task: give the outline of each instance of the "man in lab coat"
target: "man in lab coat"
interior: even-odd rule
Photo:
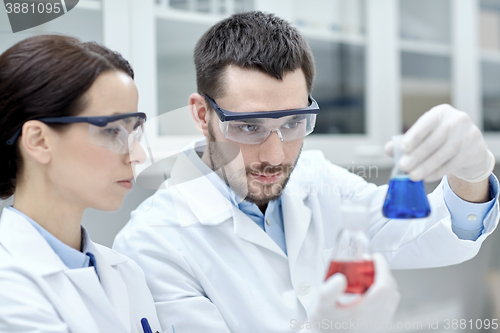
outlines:
[[[311,95],[314,67],[311,51],[302,36],[286,22],[276,17],[258,12],[235,15],[211,27],[199,41],[195,50],[198,91],[190,96],[189,103],[193,119],[206,140],[195,142],[178,156],[168,181],[132,213],[131,220],[115,239],[114,249],[132,258],[142,267],[155,300],[160,323],[174,325],[177,332],[227,332],[356,331],[375,331],[382,322],[389,320],[398,302],[397,290],[385,260],[391,268],[421,268],[456,264],[474,257],[486,237],[495,229],[498,219],[498,181],[492,173],[495,161],[485,144],[482,134],[466,114],[446,105],[434,108],[421,117],[404,136],[400,166],[414,180],[443,180],[429,197],[432,213],[427,219],[391,220],[384,217],[381,210],[387,187],[378,187],[327,161],[320,151],[301,151],[304,137],[312,131],[318,109]],[[385,256],[375,255],[375,282],[357,304],[342,307],[335,301],[345,288],[345,279],[338,274],[324,282],[325,277],[340,226],[341,203],[347,200],[370,208],[368,233],[372,250]],[[390,154],[393,146],[389,143],[387,149]]]

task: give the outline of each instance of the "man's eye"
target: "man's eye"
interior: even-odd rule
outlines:
[[[300,123],[303,123],[300,121],[298,122],[291,122],[284,125],[282,126],[286,129],[293,129],[297,127]]]
[[[241,126],[237,126],[241,129],[246,132],[252,132],[258,130],[258,126],[256,125],[239,125]]]

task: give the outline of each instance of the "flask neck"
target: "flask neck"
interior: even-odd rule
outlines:
[[[344,228],[340,232],[338,236],[336,245],[332,260],[345,261],[350,261],[371,260],[372,256],[370,251],[368,238],[363,230],[359,229]]]

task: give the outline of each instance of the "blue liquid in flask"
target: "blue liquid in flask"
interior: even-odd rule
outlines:
[[[400,175],[391,179],[389,183],[389,187],[383,207],[383,215],[389,218],[402,219],[423,218],[428,216],[430,213],[430,208],[425,191],[423,181],[412,182],[407,175]]]

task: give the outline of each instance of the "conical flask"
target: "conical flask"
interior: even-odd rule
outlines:
[[[374,280],[374,276],[375,272],[372,254],[369,248],[369,242],[365,232],[369,219],[368,209],[364,206],[354,205],[343,205],[341,208],[341,215],[343,227],[339,233],[326,278],[336,273],[341,273],[345,275],[347,280],[347,286],[345,294],[354,296],[362,294],[370,287]]]
[[[422,218],[427,217],[430,213],[430,207],[424,187],[423,181],[414,182],[410,180],[407,174],[399,169],[398,164],[403,152],[401,148],[402,135],[393,136],[394,148],[394,164],[385,201],[383,207],[383,216],[393,219],[405,219]]]

